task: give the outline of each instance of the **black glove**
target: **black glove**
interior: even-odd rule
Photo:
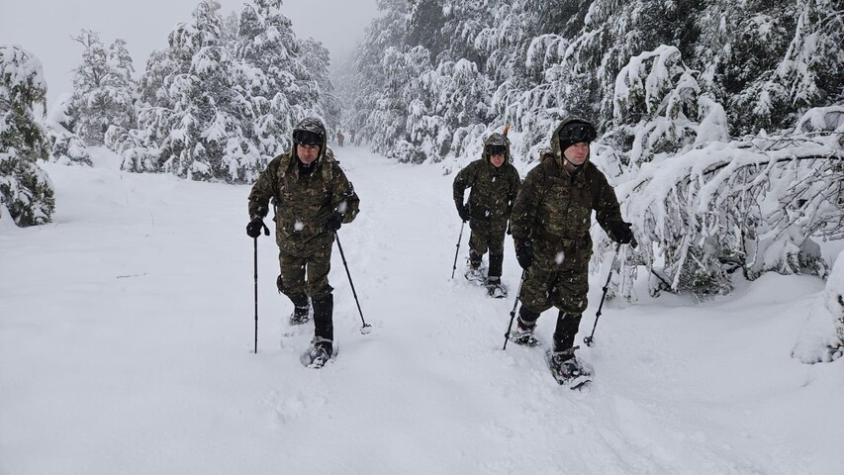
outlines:
[[[532,265],[534,255],[531,241],[515,241],[515,248],[518,262],[521,267],[526,270]]]
[[[468,206],[460,205],[458,208],[458,213],[462,221],[465,222],[469,221],[470,217],[470,213],[469,208]]]
[[[325,224],[325,229],[330,232],[337,232],[340,228],[342,224],[343,218],[343,214],[337,211],[335,211],[330,215]]]
[[[246,229],[247,234],[249,237],[256,238],[260,236],[262,228],[266,227],[265,226],[261,218],[257,217],[251,221],[247,224]]]
[[[621,221],[614,223],[611,228],[612,239],[621,244],[627,244],[632,243],[634,248],[637,245],[632,231],[631,230],[631,224]]]

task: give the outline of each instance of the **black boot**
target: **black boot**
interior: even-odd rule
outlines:
[[[474,269],[479,270],[482,263],[482,255],[477,253],[474,249],[470,249],[469,256],[470,267]]]
[[[499,279],[502,273],[503,261],[503,254],[489,254],[489,262],[488,275],[489,279]]]
[[[476,284],[480,285],[484,283],[484,269],[482,269],[482,255],[477,254],[474,250],[470,249],[467,269],[464,275],[467,280]]]
[[[581,314],[572,314],[559,311],[555,331],[553,336],[554,342],[554,352],[561,352],[569,350],[573,348],[574,339],[579,328],[579,324],[581,320]]]
[[[495,298],[507,298],[507,289],[501,282],[500,277],[488,277],[485,284],[487,290],[488,296]]]
[[[289,323],[292,325],[300,325],[306,323],[310,320],[310,307],[307,296],[303,295],[296,295],[289,298],[294,303],[294,309],[289,318]]]
[[[581,314],[571,314],[559,311],[554,337],[554,350],[548,353],[548,362],[550,370],[559,384],[564,385],[569,385],[575,388],[579,387],[589,382],[590,372],[583,367],[574,355],[578,347],[573,345],[574,341],[581,319]]]
[[[507,289],[502,284],[500,279],[502,268],[503,254],[490,254],[489,259],[489,269],[488,276],[486,280],[486,287],[489,296],[496,298],[507,298]]]
[[[539,317],[539,313],[532,311],[523,306],[520,309],[515,330],[511,331],[509,338],[512,341],[517,344],[527,346],[536,346],[538,341],[533,334],[537,321]]]
[[[563,351],[549,351],[546,355],[549,368],[554,378],[561,385],[568,385],[573,389],[577,389],[590,382],[591,373],[579,363],[574,354],[577,347],[573,347]]]
[[[314,336],[314,341],[315,345],[320,345],[326,348],[330,357],[333,351],[332,345],[333,339],[333,294],[328,294],[323,296],[314,298],[313,300],[315,331]]]

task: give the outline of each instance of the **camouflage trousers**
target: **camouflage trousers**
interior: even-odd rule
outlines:
[[[293,255],[283,252],[279,252],[280,274],[277,282],[279,291],[289,297],[296,306],[304,298],[310,297],[313,301],[330,295],[333,289],[329,284],[328,279],[331,262],[331,246],[318,250],[306,256]]]
[[[489,262],[488,277],[500,277],[502,272],[503,253],[505,236],[507,225],[507,220],[479,223],[471,222],[471,234],[469,242],[469,248],[470,262],[473,268],[481,265],[482,257],[489,250]]]
[[[551,247],[539,243],[536,247],[536,254],[533,265],[527,270],[521,289],[520,297],[523,309],[537,315],[547,310],[553,306],[568,314],[580,314],[587,308],[588,278],[588,267],[592,249],[585,249],[580,252],[569,252],[567,256]]]
[[[315,338],[333,341],[333,289],[328,282],[328,276],[330,269],[331,247],[322,247],[317,251],[304,257],[280,252],[279,257],[281,272],[277,281],[278,290],[288,296],[296,307],[308,307],[308,296],[313,309],[314,329]]]

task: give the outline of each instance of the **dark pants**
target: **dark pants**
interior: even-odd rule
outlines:
[[[481,263],[484,254],[489,250],[489,261],[488,278],[500,278],[502,273],[503,253],[504,243],[507,224],[507,220],[494,220],[485,222],[470,222],[472,231],[469,242],[470,251],[469,253],[471,266],[477,268]]]
[[[559,309],[554,337],[555,352],[571,348],[580,323],[582,312],[587,308],[588,278],[588,266],[591,255],[591,243],[581,249],[571,249],[567,252],[559,252],[554,243],[540,242],[537,248],[537,254],[533,264],[527,271],[521,289],[520,297],[522,304],[519,315],[519,324],[524,328],[533,328],[541,313],[553,306]]]
[[[304,257],[280,252],[279,257],[281,273],[278,280],[279,291],[285,294],[298,307],[306,307],[310,296],[314,313],[315,336],[333,341],[333,297],[332,292],[333,288],[329,285],[328,278],[330,268],[331,246]]]

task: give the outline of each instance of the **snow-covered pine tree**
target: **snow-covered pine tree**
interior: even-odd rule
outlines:
[[[141,103],[139,107],[138,129],[115,135],[114,140],[124,157],[124,168],[133,171],[164,171],[195,180],[217,179],[229,182],[241,182],[254,178],[257,158],[244,132],[245,123],[252,118],[250,105],[237,81],[236,69],[233,58],[224,42],[224,25],[218,2],[210,0],[200,2],[194,11],[192,22],[179,24],[169,35],[169,49],[153,54],[147,64],[146,72],[141,82]]]
[[[88,149],[82,139],[76,134],[71,131],[74,118],[73,96],[69,94],[63,94],[50,109],[48,114],[42,123],[46,133],[46,137],[51,146],[50,161],[66,165],[93,166]]]
[[[727,0],[678,0],[667,2],[600,0],[509,0],[500,2],[443,0],[381,1],[381,16],[374,21],[358,54],[358,76],[353,89],[357,112],[351,122],[363,131],[375,150],[408,161],[449,159],[447,169],[470,159],[488,133],[510,122],[514,156],[531,160],[547,145],[548,134],[563,116],[577,114],[595,122],[603,136],[593,145],[593,158],[611,175],[625,198],[638,203],[626,213],[657,247],[657,255],[634,257],[650,266],[659,259],[669,288],[704,293],[728,291],[730,271],[740,270],[751,279],[766,271],[825,273],[825,265],[816,259],[813,240],[823,236],[819,216],[837,223],[835,192],[818,193],[816,187],[837,191],[837,165],[841,152],[840,133],[817,125],[835,115],[831,109],[844,102],[844,77],[841,72],[842,9],[830,0],[787,2],[731,2]],[[478,90],[489,90],[486,116],[466,123],[445,120],[437,95],[442,90],[453,104],[478,104]],[[476,65],[475,88],[456,87],[438,75],[461,62]],[[792,129],[798,118],[810,107],[828,112],[803,124],[815,132]],[[767,132],[732,142],[734,134],[758,133],[764,128]],[[799,178],[803,185],[789,185],[787,175]]]
[[[34,106],[38,104],[45,108],[46,88],[41,64],[32,54],[17,46],[0,46],[0,213],[6,208],[17,226],[29,226],[49,222],[55,207],[54,190],[48,176],[38,165],[37,160],[46,160],[49,155],[49,147],[42,128],[35,117]]]
[[[807,364],[814,364],[833,361],[844,356],[844,250],[834,260],[834,264],[824,290],[816,301],[808,309],[808,317],[792,351],[792,356]]]
[[[320,80],[328,87],[330,83],[327,78],[327,56],[318,44],[314,43],[305,48],[296,37],[290,19],[281,12],[282,2],[278,0],[255,0],[244,3],[240,16],[239,30],[236,45],[236,57],[240,63],[238,72],[241,84],[245,83],[255,116],[251,132],[257,142],[258,149],[261,155],[269,158],[289,148],[292,128],[298,120],[306,116],[326,117],[320,106],[321,97]],[[304,53],[318,55],[314,57],[303,58]],[[326,96],[325,101],[330,104],[331,100]],[[308,70],[310,65],[315,71]]]
[[[109,128],[106,134],[105,141],[108,148],[118,153],[122,159],[121,169],[134,172],[162,172],[162,158],[167,156],[166,152],[162,151],[161,146],[169,135],[168,129],[172,116],[172,105],[168,91],[163,88],[170,75],[177,71],[176,64],[169,56],[167,51],[153,51],[147,61],[144,73],[138,83],[137,90],[136,112],[137,120],[136,127],[129,129],[114,127]]]
[[[844,40],[844,10],[838,0],[803,0],[795,2],[744,2],[739,4],[728,0],[711,0],[698,18],[695,26],[701,33],[701,39],[696,46],[697,67],[712,79],[712,89],[728,112],[732,134],[740,135],[786,128],[807,108],[825,106],[840,100],[841,86],[844,82],[844,51],[840,46]]]
[[[616,189],[625,204],[624,214],[633,220],[641,245],[634,263],[644,263],[647,269],[657,271],[651,288],[694,293],[700,295],[729,292],[732,288],[729,274],[739,270],[751,281],[767,271],[812,274],[825,278],[829,268],[821,258],[816,239],[844,239],[844,154],[839,135],[812,136],[788,134],[754,138],[726,143],[715,142],[644,165]]]
[[[73,39],[82,46],[82,62],[75,71],[73,83],[74,87],[70,121],[74,127],[71,131],[76,133],[89,145],[104,145],[107,129],[112,126],[130,129],[135,123],[133,65],[124,40],[117,39],[106,49],[96,32],[89,30],[83,30]]]
[[[330,53],[321,43],[311,38],[301,41],[301,61],[303,65],[316,82],[319,88],[318,105],[325,120],[326,127],[330,130],[338,128],[342,120],[342,109],[341,102],[330,79]]]
[[[321,93],[321,84],[330,89],[331,85],[327,78],[327,52],[316,42],[306,48],[314,57],[302,58],[304,47],[293,32],[290,20],[281,14],[281,0],[256,0],[245,3],[239,15],[230,15],[225,21],[220,14],[220,4],[213,0],[202,0],[194,12],[192,22],[179,24],[169,37],[169,49],[154,53],[148,61],[140,85],[138,128],[130,130],[116,129],[108,137],[124,158],[124,169],[135,171],[165,171],[196,180],[219,180],[235,183],[252,182],[271,158],[289,147],[292,127],[302,116],[324,116],[322,104],[333,104],[329,96]]]
[[[405,119],[408,105],[402,98],[400,78],[396,71],[407,69],[403,66],[398,68],[392,62],[403,57],[405,38],[409,16],[409,6],[407,0],[378,0],[379,14],[368,27],[360,48],[357,53],[354,66],[358,74],[354,79],[351,91],[354,115],[347,120],[348,127],[356,129],[359,139],[370,143],[373,150],[394,156],[408,156],[400,150],[399,143],[405,143]],[[415,56],[430,64],[430,59],[427,50],[421,49]]]

